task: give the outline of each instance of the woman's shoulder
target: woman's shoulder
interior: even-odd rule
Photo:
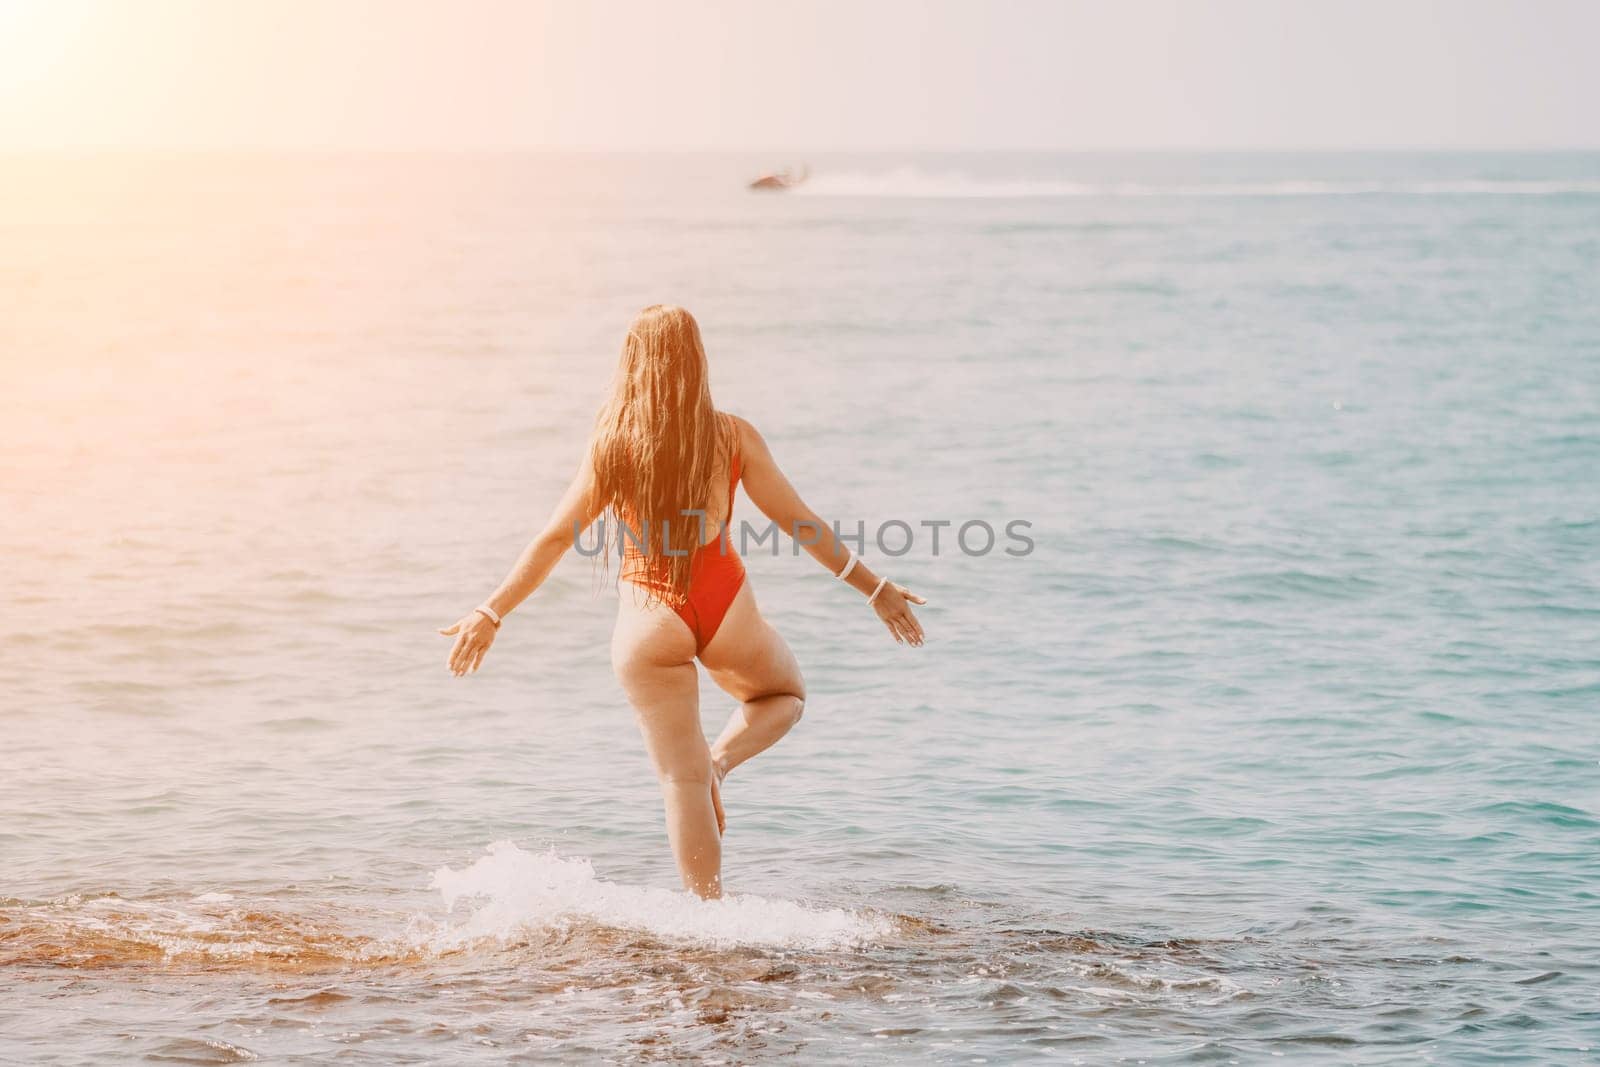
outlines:
[[[759,435],[751,423],[743,417],[724,411],[719,413],[727,423],[735,439],[742,449],[754,440],[760,440]]]
[[[752,463],[759,465],[770,463],[771,457],[767,444],[761,434],[751,422],[740,416],[722,411],[722,416],[732,428],[731,435],[735,450],[744,469],[749,469]]]

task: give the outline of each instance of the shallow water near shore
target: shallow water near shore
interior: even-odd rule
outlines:
[[[0,1062],[858,1062],[1591,1062],[1600,1039],[1600,375],[1600,155],[819,157],[802,195],[750,195],[741,181],[769,161],[721,157],[101,157],[0,160],[0,546],[9,570],[0,612]],[[796,733],[728,779],[727,902],[706,904],[677,893],[652,774],[607,662],[613,574],[573,557],[506,626],[479,676],[450,679],[436,633],[495,583],[570,477],[630,314],[658,299],[684,303],[702,320],[719,404],[754,421],[810,504],[849,525],[907,521],[917,539],[899,559],[868,543],[868,560],[929,598],[925,649],[896,648],[867,611],[805,558],[754,550],[746,560],[761,603],[801,658],[811,698]],[[953,540],[971,518],[1002,531],[995,551],[969,556]],[[1035,550],[1007,556],[1004,524],[1021,519]],[[707,731],[731,709],[705,685]]]

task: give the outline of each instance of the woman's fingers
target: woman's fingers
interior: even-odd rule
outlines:
[[[921,625],[909,607],[911,603],[924,604],[926,600],[897,584],[892,587],[899,593],[902,599],[892,607],[887,604],[880,604],[880,619],[884,622],[892,637],[899,643],[920,647],[924,642],[925,635]]]
[[[481,664],[488,650],[492,644],[492,640],[485,640],[469,631],[463,631],[459,635],[448,656],[447,666],[451,673],[458,677],[475,672]]]
[[[457,634],[460,629],[460,623],[458,622],[446,628],[440,628],[437,632],[442,635],[447,636],[451,636]]]
[[[922,646],[924,639],[924,633],[919,622],[909,610],[904,610],[894,614],[883,616],[882,619],[890,633],[898,643],[906,643],[916,646]]]
[[[907,642],[915,646],[921,646],[923,639],[923,632],[919,622],[908,608],[903,607],[893,618],[897,627],[904,636]]]
[[[463,674],[470,661],[470,657],[473,644],[468,634],[464,633],[459,636],[453,649],[450,663],[451,669],[457,675]]]

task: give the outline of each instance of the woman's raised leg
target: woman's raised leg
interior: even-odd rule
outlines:
[[[804,708],[805,687],[798,663],[780,634],[761,616],[749,581],[745,582],[715,635],[700,657],[718,686],[741,703],[710,750],[718,777],[778,742],[799,720]]]
[[[662,790],[669,839],[684,886],[704,898],[721,897],[721,849],[719,822],[713,806],[714,778],[710,753],[699,721],[697,672],[693,662],[695,642],[686,625],[671,610],[638,608],[625,603],[619,612],[612,648],[613,667],[635,712]]]

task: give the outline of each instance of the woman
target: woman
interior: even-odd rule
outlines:
[[[715,411],[709,390],[707,361],[696,321],[682,308],[655,304],[639,313],[625,340],[611,398],[599,415],[586,459],[546,525],[488,601],[440,633],[456,637],[447,664],[457,677],[478,670],[505,616],[538,588],[583,529],[609,510],[623,557],[620,579],[629,588],[620,598],[612,645],[612,664],[636,715],[663,791],[669,837],[683,884],[704,898],[721,897],[721,834],[725,827],[720,788],[728,772],[777,742],[801,717],[806,690],[795,658],[776,630],[762,617],[727,529],[736,486],[742,482],[751,501],[831,572],[864,596],[896,641],[920,647],[924,632],[908,605],[925,600],[877,575],[842,545],[831,529],[804,503],[776,464],[760,434],[745,420]],[[714,744],[708,747],[699,719],[697,656],[718,686],[742,703]]]

